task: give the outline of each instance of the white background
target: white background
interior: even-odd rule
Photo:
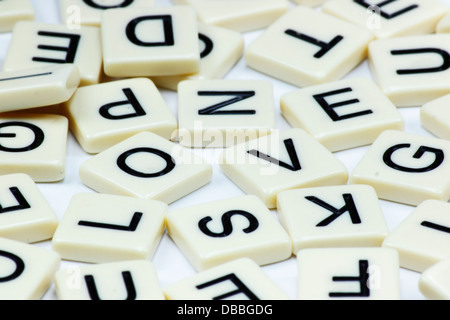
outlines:
[[[66,177],[62,182],[37,185],[61,219],[72,196],[80,192],[93,192],[81,183],[78,173],[79,165],[90,157],[79,146],[70,134],[68,143]],[[212,163],[214,170],[211,182],[199,190],[170,205],[170,209],[236,196],[243,195],[242,191],[223,175],[217,163],[218,150],[194,150]],[[197,273],[166,234],[163,238],[153,259],[162,288],[172,283]],[[243,57],[225,78],[230,79],[269,79],[274,85],[274,101],[277,107],[277,126],[281,131],[290,127],[283,118],[278,107],[281,96],[298,88],[266,76],[247,67]],[[271,265],[262,267],[268,276],[272,279],[294,300],[297,296],[297,261],[294,256],[291,259]],[[36,11],[36,20],[40,22],[61,23],[58,0],[32,0]],[[388,225],[391,231],[415,208],[413,207],[385,201],[380,201]],[[402,299],[424,299],[418,288],[419,273],[401,269],[400,275]],[[420,124],[419,115],[419,108],[399,108],[406,124],[405,131],[422,135],[431,136]],[[350,173],[369,147],[361,147],[334,154],[347,166]],[[162,90],[163,97],[175,115],[177,114],[177,97],[175,92]],[[11,35],[7,34],[0,34],[0,66],[3,65]],[[366,60],[346,77],[364,76],[372,77]],[[247,45],[261,33],[260,30],[243,34]],[[57,299],[53,285],[43,299]],[[170,0],[155,0],[158,6],[172,5]],[[75,262],[61,261],[61,268],[79,264]],[[35,245],[51,249],[51,241],[46,241]],[[440,0],[444,2],[450,6],[450,0]],[[272,211],[275,216],[277,211]]]

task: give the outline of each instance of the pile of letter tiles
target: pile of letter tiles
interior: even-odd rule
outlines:
[[[450,299],[450,0],[0,0],[0,300],[42,299],[47,300],[228,300],[325,300],[369,299],[382,300]]]

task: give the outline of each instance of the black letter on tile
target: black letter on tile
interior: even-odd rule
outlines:
[[[112,103],[106,104],[99,109],[100,115],[107,119],[114,120],[119,120],[136,117],[146,115],[146,113],[130,88],[124,88],[123,91],[127,99],[123,101],[114,102]],[[129,104],[134,108],[134,112],[126,114],[118,115],[114,115],[110,113],[110,109],[115,107]]]
[[[89,6],[96,9],[100,9],[102,10],[114,8],[122,8],[127,7],[133,3],[135,1],[133,0],[125,0],[121,3],[116,5],[111,5],[107,6],[98,4],[93,0],[83,0],[84,3]]]
[[[433,229],[443,232],[448,233],[450,234],[450,228],[437,224],[427,221],[423,221],[421,224],[421,226],[427,227]]]
[[[172,46],[175,44],[173,28],[172,21],[172,16],[168,15],[155,15],[151,16],[144,16],[133,19],[126,27],[126,35],[129,40],[134,44],[140,46],[146,47],[165,46]],[[164,36],[164,41],[156,42],[145,42],[139,39],[136,34],[136,29],[138,24],[147,20],[161,20],[163,24]]]
[[[233,231],[232,223],[231,222],[231,218],[235,215],[240,215],[246,218],[249,222],[249,226],[242,231],[245,233],[250,233],[254,231],[259,227],[259,223],[256,217],[250,213],[245,211],[239,210],[232,210],[223,214],[221,220],[222,218],[223,231],[220,233],[212,232],[206,225],[213,219],[209,216],[204,218],[199,221],[198,225],[201,231],[208,236],[213,237],[220,238],[229,236]]]
[[[19,205],[3,208],[0,203],[0,214],[8,212],[22,210],[26,209],[31,208],[31,207],[17,187],[11,187],[9,189],[17,201]]]
[[[361,101],[357,99],[353,99],[330,104],[326,101],[326,97],[340,94],[349,92],[353,92],[351,88],[346,88],[338,90],[332,91],[320,94],[313,95],[314,98],[322,108],[334,122],[347,119],[366,115],[374,113],[370,110],[366,110],[347,114],[343,115],[338,115],[334,109],[340,107],[352,104],[358,103]]]
[[[256,95],[255,91],[199,91],[198,94],[200,96],[235,96],[235,98],[228,100],[200,110],[198,112],[199,115],[245,115],[251,115],[256,114],[256,110],[237,110],[219,111],[217,110],[227,106],[252,97]]]
[[[397,0],[384,0],[381,2],[377,4],[370,4],[368,3],[364,0],[354,0],[354,2],[366,8],[376,8],[375,12],[380,14],[383,17],[387,19],[391,19],[414,9],[418,8],[419,6],[414,4],[397,11],[392,13],[389,13],[385,11],[381,10],[382,7],[390,4],[396,1]]]
[[[353,224],[360,224],[361,220],[352,196],[351,194],[343,194],[343,198],[345,202],[345,204],[342,208],[338,209],[325,202],[318,198],[314,196],[310,196],[304,197],[308,200],[332,212],[333,214],[315,226],[318,227],[322,227],[327,226],[344,213],[348,211]]]
[[[369,278],[368,267],[369,269],[369,264],[367,260],[359,260],[359,276],[337,276],[333,277],[333,281],[337,282],[350,281],[355,281],[360,283],[360,292],[348,292],[350,293],[342,292],[333,292],[329,293],[329,297],[370,297],[370,290],[367,285]]]
[[[137,295],[133,280],[131,273],[132,272],[126,271],[122,272],[122,274],[125,285],[125,287],[127,291],[127,298],[124,300],[136,300]],[[101,300],[99,296],[97,288],[94,277],[91,275],[87,275],[84,277],[86,283],[91,300]]]
[[[293,171],[297,171],[301,170],[301,166],[299,161],[295,147],[292,139],[285,139],[284,143],[292,164],[290,165],[282,161],[276,159],[270,156],[260,152],[257,150],[251,150],[247,151],[247,153],[267,161],[278,165],[286,169]]]
[[[40,57],[33,57],[32,60],[38,62],[56,63],[60,64],[69,63],[74,63],[77,51],[81,36],[77,34],[73,34],[53,32],[39,31],[38,35],[42,36],[62,38],[69,38],[69,46],[65,47],[48,45],[39,45],[38,48],[43,50],[47,50],[58,51],[66,52],[66,55],[64,59],[59,59]]]
[[[158,149],[142,147],[143,148],[136,148],[125,152],[117,158],[117,164],[121,170],[131,175],[142,178],[150,178],[159,177],[169,173],[175,168],[175,162],[173,158],[168,154]],[[152,173],[146,173],[140,172],[131,168],[130,166],[125,163],[128,157],[137,153],[142,153],[142,152],[155,154],[155,155],[159,156],[166,161],[166,167],[162,170],[158,172]]]
[[[12,121],[10,122],[0,123],[0,129],[7,127],[12,127],[16,126],[30,129],[34,134],[34,139],[32,143],[27,146],[18,148],[14,148],[6,147],[0,144],[0,151],[11,152],[24,152],[36,149],[43,143],[44,139],[44,132],[40,128],[33,124],[24,122],[16,121]],[[13,133],[0,133],[0,138],[15,138],[17,134]]]
[[[88,221],[84,221],[82,220],[78,222],[78,225],[87,227],[102,228],[116,230],[121,231],[125,231],[134,232],[137,228],[143,214],[140,212],[135,212],[128,226],[110,224],[95,222]]]
[[[4,251],[0,249],[0,257],[4,257],[9,259],[13,261],[16,265],[16,269],[10,275],[2,277],[0,277],[0,283],[2,283],[14,280],[17,278],[24,272],[25,268],[25,264],[23,260],[18,256],[9,252]]]
[[[225,293],[219,296],[213,297],[212,300],[223,300],[241,293],[248,297],[250,301],[251,300],[260,300],[234,273],[232,273],[200,285],[197,285],[196,288],[200,290],[226,281],[231,281],[237,288],[236,290]]]
[[[415,154],[413,156],[414,159],[419,159],[427,152],[433,153],[435,156],[435,160],[428,166],[420,168],[413,168],[402,166],[392,161],[392,156],[397,150],[406,148],[410,148],[412,146],[409,144],[399,144],[390,148],[384,153],[383,158],[384,163],[388,166],[394,169],[401,171],[413,173],[422,173],[431,171],[435,169],[440,166],[443,162],[445,157],[444,158],[444,153],[442,150],[424,146],[419,147]]]
[[[316,58],[321,58],[326,54],[341,41],[345,38],[344,37],[339,35],[335,37],[329,42],[327,43],[301,33],[299,33],[291,29],[285,30],[285,34],[289,35],[304,41],[308,42],[321,48],[314,56]]]
[[[203,34],[199,33],[199,40],[203,42],[205,46],[205,47],[201,53],[200,52],[200,57],[203,58],[209,55],[212,51],[214,47],[214,44],[210,37],[207,36]]]
[[[450,54],[446,51],[441,49],[435,48],[421,48],[419,49],[392,50],[391,53],[393,55],[399,55],[422,54],[426,54],[430,53],[437,54],[441,56],[443,61],[441,65],[436,67],[425,68],[415,69],[402,69],[395,71],[400,75],[418,74],[423,73],[432,73],[444,71],[450,68]]]

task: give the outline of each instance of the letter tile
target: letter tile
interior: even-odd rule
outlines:
[[[32,4],[30,0],[2,0],[0,3],[0,33],[4,33],[12,31],[15,24],[20,21],[27,20],[35,20],[35,12]]]
[[[78,29],[69,29],[66,25],[21,21],[15,25],[12,36],[3,67],[4,71],[15,71],[57,64],[75,64],[78,68],[81,80],[80,85],[84,85],[98,83],[100,79],[102,66],[102,53],[100,33],[100,29],[96,27],[81,27]]]
[[[54,275],[59,269],[61,259],[57,253],[47,249],[17,241],[3,238],[0,238],[0,280],[0,300],[37,300],[41,299],[52,284]]]
[[[264,272],[254,261],[248,258],[240,258],[200,272],[195,275],[175,283],[171,284],[163,290],[167,300],[224,300],[228,299],[235,300],[289,300],[289,298]]]
[[[330,83],[301,89],[286,94],[281,97],[281,110],[284,117],[292,126],[306,130],[331,151],[333,152],[366,145],[373,143],[380,133],[387,129],[403,130],[404,126],[403,118],[397,109],[372,80],[365,78],[351,78]]]
[[[426,200],[414,209],[412,213],[405,218],[397,228],[393,230],[383,243],[383,247],[396,249],[399,253],[401,267],[415,271],[422,272],[436,263],[450,256],[449,243],[450,245],[450,225],[449,212],[450,206],[447,202],[438,200]]]
[[[0,73],[0,112],[5,112],[29,109],[59,104],[70,99],[80,84],[80,75],[77,67],[73,64],[66,64],[58,66],[40,67],[12,72],[4,72]]]
[[[436,25],[440,20],[449,10],[448,6],[441,1],[433,0],[392,0],[388,1],[358,0],[334,0],[325,2],[322,8],[323,12],[337,17],[365,28],[370,31],[379,39],[413,35],[434,33]]]
[[[381,199],[412,205],[417,205],[426,199],[450,200],[450,163],[448,157],[450,153],[450,142],[436,138],[407,133],[401,131],[387,130],[380,135],[356,166],[351,174],[350,183],[355,184],[367,184],[373,187]]]
[[[285,0],[248,0],[244,1],[236,0],[230,0],[226,1],[218,0],[182,0],[180,4],[189,5],[196,9],[199,21],[207,24],[219,26],[243,33],[267,27],[290,9],[289,1]]]
[[[121,1],[113,0],[60,0],[59,3],[60,14],[63,22],[68,26],[74,28],[80,27],[82,25],[100,27],[101,25],[101,19],[103,11],[116,8],[130,8],[140,6],[155,6],[155,0],[119,0]]]
[[[275,132],[268,136],[242,143],[225,150],[221,156],[220,167],[229,178],[246,193],[256,195],[270,208],[276,208],[276,197],[279,192],[290,189],[343,184],[347,184],[348,174],[347,168],[329,151],[315,139],[305,131],[301,129],[290,129],[283,132]]]
[[[450,140],[450,114],[448,110],[448,105],[450,102],[450,94],[431,101],[423,105],[420,109],[420,121],[423,127],[431,133],[439,138]]]
[[[439,262],[426,269],[421,275],[419,279],[419,290],[427,299],[432,300],[450,300],[450,280],[449,276],[450,264],[450,258],[447,258]]]
[[[241,33],[231,30],[203,23],[199,23],[198,28],[199,33],[200,57],[199,71],[195,74],[167,76],[156,76],[151,78],[158,87],[174,91],[177,91],[180,81],[189,80],[220,79],[225,76],[243,55],[244,47],[244,39]]]
[[[173,202],[209,183],[212,176],[212,166],[204,160],[178,145],[150,132],[143,132],[125,140],[85,161],[80,168],[80,176],[83,183],[89,187],[99,192],[112,194],[132,196],[140,198],[158,200],[169,203]]]
[[[126,261],[68,267],[58,271],[55,275],[55,282],[56,294],[59,300],[165,300],[164,295],[158,280],[155,267],[152,262],[145,260],[129,260]]]
[[[377,40],[372,42],[369,46],[369,59],[372,73],[375,80],[387,97],[398,107],[405,107],[420,106],[434,99],[450,93],[450,34],[433,34],[431,35],[411,36]]]
[[[29,114],[7,115],[5,114],[0,117],[0,175],[15,173],[23,173],[27,174],[36,182],[52,182],[61,181],[65,176],[66,152],[67,148],[68,128],[68,122],[66,118],[60,115],[42,114]]]
[[[63,106],[69,120],[70,128],[77,140],[85,151],[89,153],[98,153],[140,132],[146,131],[153,132],[167,139],[171,139],[177,128],[177,121],[155,85],[148,78],[136,78],[113,81],[79,88],[72,98]]]
[[[298,299],[303,300],[401,300],[400,286],[399,261],[398,253],[394,249],[380,248],[321,248],[319,249],[304,249],[297,253],[298,267]]]
[[[228,147],[269,134],[276,128],[276,122],[273,87],[271,82],[263,80],[189,80],[181,83],[178,88],[178,106],[179,138],[181,145],[192,147]]]
[[[198,26],[195,11],[192,7],[186,6],[152,7],[111,9],[105,11],[102,16],[102,36],[104,67],[105,74],[111,77],[128,77],[173,75],[195,73],[199,71],[200,55],[200,48],[198,44]]]
[[[19,173],[19,174],[4,175],[0,176],[0,236],[6,238],[27,243],[33,243],[46,240],[51,239],[59,223],[57,216],[33,180],[28,175]]]
[[[168,210],[167,204],[157,201],[105,194],[89,193],[80,193],[73,197],[56,231],[52,240],[53,249],[60,254],[62,259],[96,263],[138,259],[151,259],[157,248],[164,231],[165,219]]]
[[[355,25],[317,11],[315,9],[300,5],[289,11],[269,27],[246,48],[245,59],[248,66],[258,71],[299,87],[319,84],[339,79],[346,75],[367,57],[367,46],[374,36],[368,31]]]
[[[245,257],[253,259],[258,265],[265,265],[288,259],[292,252],[291,241],[287,233],[260,200],[256,196],[247,195],[195,205],[188,207],[176,209],[169,212],[167,219],[167,229],[170,236],[196,270],[200,271],[235,259]]]
[[[309,188],[284,191],[279,194],[277,200],[277,207],[281,223],[290,235],[293,242],[293,253],[296,254],[299,250],[307,248],[334,247],[379,247],[389,232],[377,195],[372,187],[364,185],[346,185],[340,186]]]

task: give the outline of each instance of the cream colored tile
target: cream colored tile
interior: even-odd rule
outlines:
[[[191,6],[149,7],[142,8],[123,8],[106,10],[102,16],[102,38],[104,65],[104,71],[106,75],[113,77],[157,76],[195,73],[199,71],[200,55],[200,49],[198,43],[198,28],[195,11]]]
[[[153,132],[167,139],[171,139],[177,128],[177,121],[160,93],[152,81],[146,78],[134,78],[93,85],[79,88],[74,95],[63,107],[70,121],[70,128],[77,140],[85,151],[89,153],[98,153],[138,133],[145,131]]]
[[[72,30],[64,25],[35,22],[29,22],[23,21],[16,24],[13,31],[11,40],[3,66],[4,71],[15,71],[57,64],[74,63],[78,68],[81,79],[80,85],[85,85],[98,83],[100,78],[102,63],[102,51],[100,37],[100,29],[96,27],[83,27],[77,30]]]
[[[143,132],[125,140],[85,161],[80,168],[80,177],[83,183],[98,192],[130,196],[163,201],[167,203],[171,203],[209,183],[212,176],[212,166],[202,159],[191,152],[153,133]]]
[[[244,47],[244,38],[241,33],[221,27],[199,23],[198,28],[199,32],[200,58],[199,71],[195,74],[167,76],[156,76],[151,78],[157,86],[161,88],[177,91],[179,82],[186,80],[194,80],[221,79],[227,74],[243,55]]]
[[[295,3],[295,4],[308,6],[312,7],[316,7],[321,5],[325,3],[328,0],[290,0]]]
[[[80,82],[80,75],[77,67],[72,64],[66,64],[59,66],[39,67],[30,69],[12,72],[4,72],[0,73],[0,112],[7,112],[48,106],[58,104],[69,100],[78,87]]]
[[[290,238],[286,232],[271,213],[257,197],[247,195],[204,203],[170,211],[167,218],[167,229],[170,236],[196,270],[204,270],[235,259],[245,257],[250,258],[260,265],[265,265],[288,259],[292,251]]]
[[[95,263],[99,263],[138,259],[152,259],[157,248],[164,231],[166,214],[168,209],[166,204],[161,202],[114,195],[91,193],[81,193],[73,197],[52,239],[52,248],[60,254],[63,259]]]
[[[307,248],[336,247],[379,247],[389,232],[377,195],[372,187],[364,185],[346,185],[340,186],[308,188],[284,191],[277,196],[277,208],[281,223],[288,232],[293,242],[293,253],[296,254],[299,250]]]
[[[276,128],[276,121],[273,86],[271,82],[263,80],[190,80],[180,83],[178,90],[178,106],[179,140],[182,145],[190,147],[200,147],[215,148],[228,147],[269,134]]]
[[[119,8],[128,8],[144,6],[155,6],[155,0],[123,0],[119,1],[113,0],[60,0],[59,3],[60,15],[64,24],[76,28],[82,25],[101,27],[101,17],[104,10]]]
[[[440,19],[436,26],[435,31],[437,33],[450,33],[450,13],[448,13]]]
[[[431,35],[413,36],[377,40],[372,42],[369,47],[369,60],[374,78],[385,94],[397,107],[404,107],[419,106],[444,95],[450,93],[450,52],[450,35],[444,34],[435,34]]]
[[[200,272],[195,275],[167,286],[164,290],[165,295],[168,300],[270,300],[288,300],[289,298],[263,271],[255,262],[247,258],[240,258]]]
[[[8,32],[12,31],[15,24],[20,21],[27,20],[35,20],[35,13],[34,8],[30,0],[2,0],[0,3],[0,33]]]
[[[55,283],[56,293],[59,300],[164,300],[164,295],[160,286],[155,266],[152,262],[145,260],[128,260],[128,261],[68,267],[58,271],[55,276]]]
[[[383,247],[396,249],[399,253],[400,257],[400,265],[404,268],[410,269],[419,272],[423,272],[434,264],[450,256],[450,251],[448,248],[450,228],[450,220],[448,216],[449,205],[446,201],[434,200],[426,200],[419,205],[397,228],[393,230],[383,243]]]
[[[2,115],[0,118],[0,174],[23,173],[27,174],[36,182],[50,182],[61,181],[65,176],[66,155],[68,131],[68,121],[64,116],[45,114],[17,114],[15,115]]]
[[[307,131],[332,152],[371,144],[382,131],[390,129],[403,130],[404,126],[403,118],[397,109],[372,80],[365,78],[352,78],[301,89],[284,94],[281,98],[281,110],[284,117],[293,127],[301,128]]]
[[[367,57],[367,47],[373,36],[370,32],[360,27],[304,6],[298,6],[288,12],[270,26],[246,48],[245,57],[248,66],[258,71],[291,84],[301,87],[318,84],[340,79],[347,74]]]
[[[426,269],[421,275],[419,279],[419,290],[427,299],[432,300],[450,300],[450,280],[449,275],[450,263],[450,259],[447,258],[439,262]]]
[[[400,290],[399,257],[395,250],[383,248],[325,248],[323,249],[308,249],[302,250],[297,254],[298,264],[298,296],[300,300],[401,300]]]
[[[448,110],[448,104],[450,101],[450,95],[445,95],[445,96],[438,98],[427,103],[423,105],[420,109],[420,121],[423,127],[436,136],[443,139],[450,140],[450,120],[449,122],[450,113],[446,110]]]
[[[383,199],[416,206],[426,199],[450,200],[450,165],[447,156],[450,152],[450,142],[443,140],[400,131],[389,130],[382,133],[359,162],[351,174],[350,182],[354,184],[367,184],[374,187],[379,197]]]
[[[38,187],[28,175],[20,173],[0,176],[0,236],[6,238],[27,243],[33,243],[51,239],[59,223],[58,218],[56,214]]]
[[[334,0],[325,2],[322,8],[324,12],[363,27],[372,32],[376,38],[388,38],[413,35],[434,33],[436,25],[449,9],[442,1],[432,0],[404,0],[384,1],[362,0]]]
[[[279,192],[290,189],[331,185],[346,184],[348,176],[347,168],[329,151],[314,138],[302,129],[292,129],[281,132],[277,131],[268,136],[252,140],[246,143],[239,144],[224,151],[220,159],[220,167],[229,178],[246,193],[256,195],[270,208],[276,208],[276,197]]]
[[[185,0],[183,1],[177,1],[181,4],[190,5],[196,9],[199,21],[207,24],[219,26],[239,32],[248,32],[267,27],[290,9],[289,1],[285,0],[247,0],[243,1],[237,0],[226,1],[218,0]]]
[[[42,298],[52,284],[54,274],[57,272],[60,266],[60,258],[58,254],[52,251],[36,246],[4,238],[0,238],[0,257],[2,262],[0,266],[0,273],[2,276],[0,286],[0,300],[38,300]]]

